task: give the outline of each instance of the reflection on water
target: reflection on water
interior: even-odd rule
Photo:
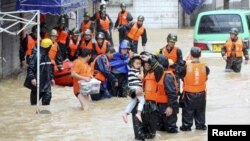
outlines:
[[[29,90],[23,87],[23,74],[18,78],[22,80],[11,79],[0,82],[0,141],[11,140],[36,140],[41,141],[45,140],[92,141],[100,140],[105,141],[118,141],[116,140],[129,141],[134,140],[131,117],[128,124],[123,123],[121,116],[125,107],[130,98],[113,98],[91,103],[91,108],[88,112],[80,110],[80,104],[73,94],[72,87],[53,87],[53,96],[50,106],[43,106],[39,108],[42,110],[48,110],[52,113],[36,115],[36,106],[29,106]],[[250,86],[249,73],[250,65],[243,65],[241,73],[224,73],[225,64],[221,58],[211,59],[204,59],[206,61],[211,70],[208,83],[207,96],[207,112],[206,119],[208,124],[250,124],[249,118],[250,114],[249,96]],[[184,50],[185,55],[192,43],[192,30],[169,30],[149,32],[150,42],[147,46],[148,50],[154,50],[151,48],[155,43],[159,48],[165,45],[165,40],[166,33],[172,32],[179,33],[177,45]],[[207,131],[198,131],[194,130],[190,132],[181,132],[177,134],[170,134],[163,132],[158,132],[155,140],[184,141],[207,141]],[[178,126],[181,126],[181,113],[179,113]]]

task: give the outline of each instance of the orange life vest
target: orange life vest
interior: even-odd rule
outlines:
[[[117,23],[121,26],[122,25],[127,25],[129,22],[127,19],[128,12],[126,10],[124,13],[120,12],[119,11],[118,18],[119,23]]]
[[[128,33],[128,37],[133,40],[138,41],[140,36],[144,33],[144,26],[143,25],[139,28],[138,29],[137,23],[137,21],[132,27]]]
[[[158,86],[156,101],[158,103],[168,103],[168,99],[169,101],[168,96],[166,90],[165,92],[164,80],[166,75],[169,74],[173,76],[174,78],[174,82],[176,90],[177,90],[176,93],[176,95],[178,91],[177,82],[175,78],[175,76],[172,71],[164,71],[164,72],[159,82],[158,81],[158,85],[157,88]]]
[[[90,29],[91,27],[91,20],[90,20],[86,23],[83,21],[81,25],[81,32],[83,32],[87,29]]]
[[[109,42],[105,40],[104,40],[103,45],[100,47],[96,41],[95,45],[95,49],[98,55],[103,54],[107,53],[106,52],[107,46],[108,48]]]
[[[75,54],[77,50],[80,40],[80,38],[78,38],[76,43],[75,45],[72,39],[70,39],[69,46],[70,50],[70,54],[69,55],[73,57]]]
[[[80,43],[80,47],[81,49],[86,48],[92,51],[93,49],[93,45],[91,39],[90,40],[87,44],[84,39],[83,41],[82,39],[81,45]]]
[[[225,45],[226,47],[226,51],[227,57],[230,57],[232,53],[234,53],[236,57],[242,57],[243,55],[243,43],[242,39],[238,38],[238,40],[234,43],[232,41],[231,39],[228,39]],[[232,50],[233,48],[233,44],[234,44],[235,44],[235,48],[233,52]]]
[[[73,68],[74,70],[74,66],[77,67],[81,68],[79,73],[77,73],[81,76],[90,77],[91,75],[91,70],[90,66],[86,63],[83,63],[80,59],[76,59],[73,63]],[[75,94],[79,93],[79,85],[78,81],[80,80],[73,78],[73,84],[74,92]],[[76,66],[74,65],[78,65]]]
[[[168,52],[166,47],[163,47],[162,52],[162,54],[168,58],[168,59],[172,59],[174,62],[175,64],[177,61],[177,57],[178,59],[177,52],[177,47],[175,47],[170,51],[172,52]],[[173,71],[175,71],[175,69],[170,67],[169,66],[168,70]]]
[[[111,68],[110,65],[108,58],[107,59],[106,55],[98,55],[91,64],[91,71],[93,76],[97,79],[103,82],[107,79],[105,77],[99,70],[95,70],[95,66],[96,62],[99,57],[104,57],[106,61],[108,67]]]
[[[183,86],[183,90],[187,92],[195,93],[199,93],[200,92],[205,91],[206,87],[206,82],[207,78],[206,71],[206,67],[205,63],[192,63],[188,62],[186,66],[186,75],[184,79]]]
[[[53,65],[56,66],[55,59],[58,49],[58,46],[57,42],[54,42],[53,45],[49,51],[49,58],[50,58]]]
[[[106,17],[105,20],[101,19],[100,20],[100,25],[103,30],[107,32],[109,32],[110,25],[110,21],[109,18]]]
[[[157,89],[157,83],[156,81],[154,72],[148,72],[144,79],[143,80],[144,91],[145,95],[145,99],[147,100],[156,101]]]
[[[32,38],[31,35],[28,35],[27,38],[27,46],[26,55],[31,55],[32,54],[32,50],[34,46],[36,46],[37,41]]]
[[[58,33],[57,42],[62,44],[66,44],[67,36],[68,38],[68,33],[64,31],[58,31]]]

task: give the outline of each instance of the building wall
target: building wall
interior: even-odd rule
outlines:
[[[0,49],[1,47],[1,57],[4,58],[5,58],[6,62],[1,59],[0,62],[2,65],[2,73],[0,70],[0,79],[2,79],[11,74],[19,69],[19,36],[16,36],[10,35],[6,33],[0,33],[0,35],[1,41],[0,39],[1,44]],[[15,11],[16,7],[16,0],[1,0],[1,12],[14,11]],[[16,27],[9,29],[12,31],[16,30],[20,27],[18,26],[14,26]],[[6,22],[2,24],[2,27],[5,27],[9,25],[9,23],[6,23]]]
[[[178,1],[170,0],[153,0],[155,1],[147,0],[133,0],[133,2],[132,6],[127,6],[127,10],[131,13],[135,20],[139,15],[141,15],[145,16],[145,21],[144,23],[147,28],[178,28],[178,24],[179,24],[178,20],[179,16],[178,11],[179,7],[178,5]],[[120,10],[120,6],[107,6],[107,12],[111,18],[113,22],[115,22],[117,17],[117,15]]]

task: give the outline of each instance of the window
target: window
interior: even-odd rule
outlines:
[[[234,27],[238,29],[239,31],[239,33],[241,33],[243,32],[242,21],[240,15],[234,14],[219,14],[217,15],[206,15],[201,18],[198,31],[199,34],[214,34],[223,33],[227,33],[231,30],[230,29]]]

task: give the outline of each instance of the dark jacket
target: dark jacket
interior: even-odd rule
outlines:
[[[133,18],[131,14],[129,13],[131,12],[126,11],[128,12],[127,17],[127,21],[129,21],[129,22],[133,20]],[[119,25],[120,27],[119,22],[119,13],[116,21],[115,23],[115,27],[116,29]],[[121,12],[123,11],[118,12],[120,13]],[[124,12],[125,12],[125,11],[124,10]]]
[[[51,81],[54,77],[53,70],[53,66],[51,63],[50,59],[48,55],[48,49],[40,48],[40,92],[51,92]],[[27,69],[27,74],[26,79],[24,85],[26,87],[30,89],[36,89],[36,87],[31,84],[31,80],[34,79],[38,80],[37,79],[37,51],[34,49],[32,54],[30,58],[30,63]]]
[[[122,26],[119,30],[124,30],[128,32],[129,32],[132,27],[134,26],[135,22],[131,22],[127,25]],[[144,31],[142,35],[141,34],[142,42],[142,46],[145,46],[147,42],[147,36],[146,29],[144,26]]]
[[[178,89],[177,91],[175,84],[176,79],[175,81],[176,78],[173,76],[169,74],[166,74],[165,78],[164,79],[164,85],[165,91],[167,94],[169,100],[168,105],[172,107],[178,107],[178,103],[177,101],[178,97],[177,93]]]
[[[111,72],[111,68],[108,66],[105,58],[101,56],[101,57],[98,58],[94,67],[95,67],[95,70],[99,70],[108,80],[109,81],[113,84],[118,81],[115,77]]]

